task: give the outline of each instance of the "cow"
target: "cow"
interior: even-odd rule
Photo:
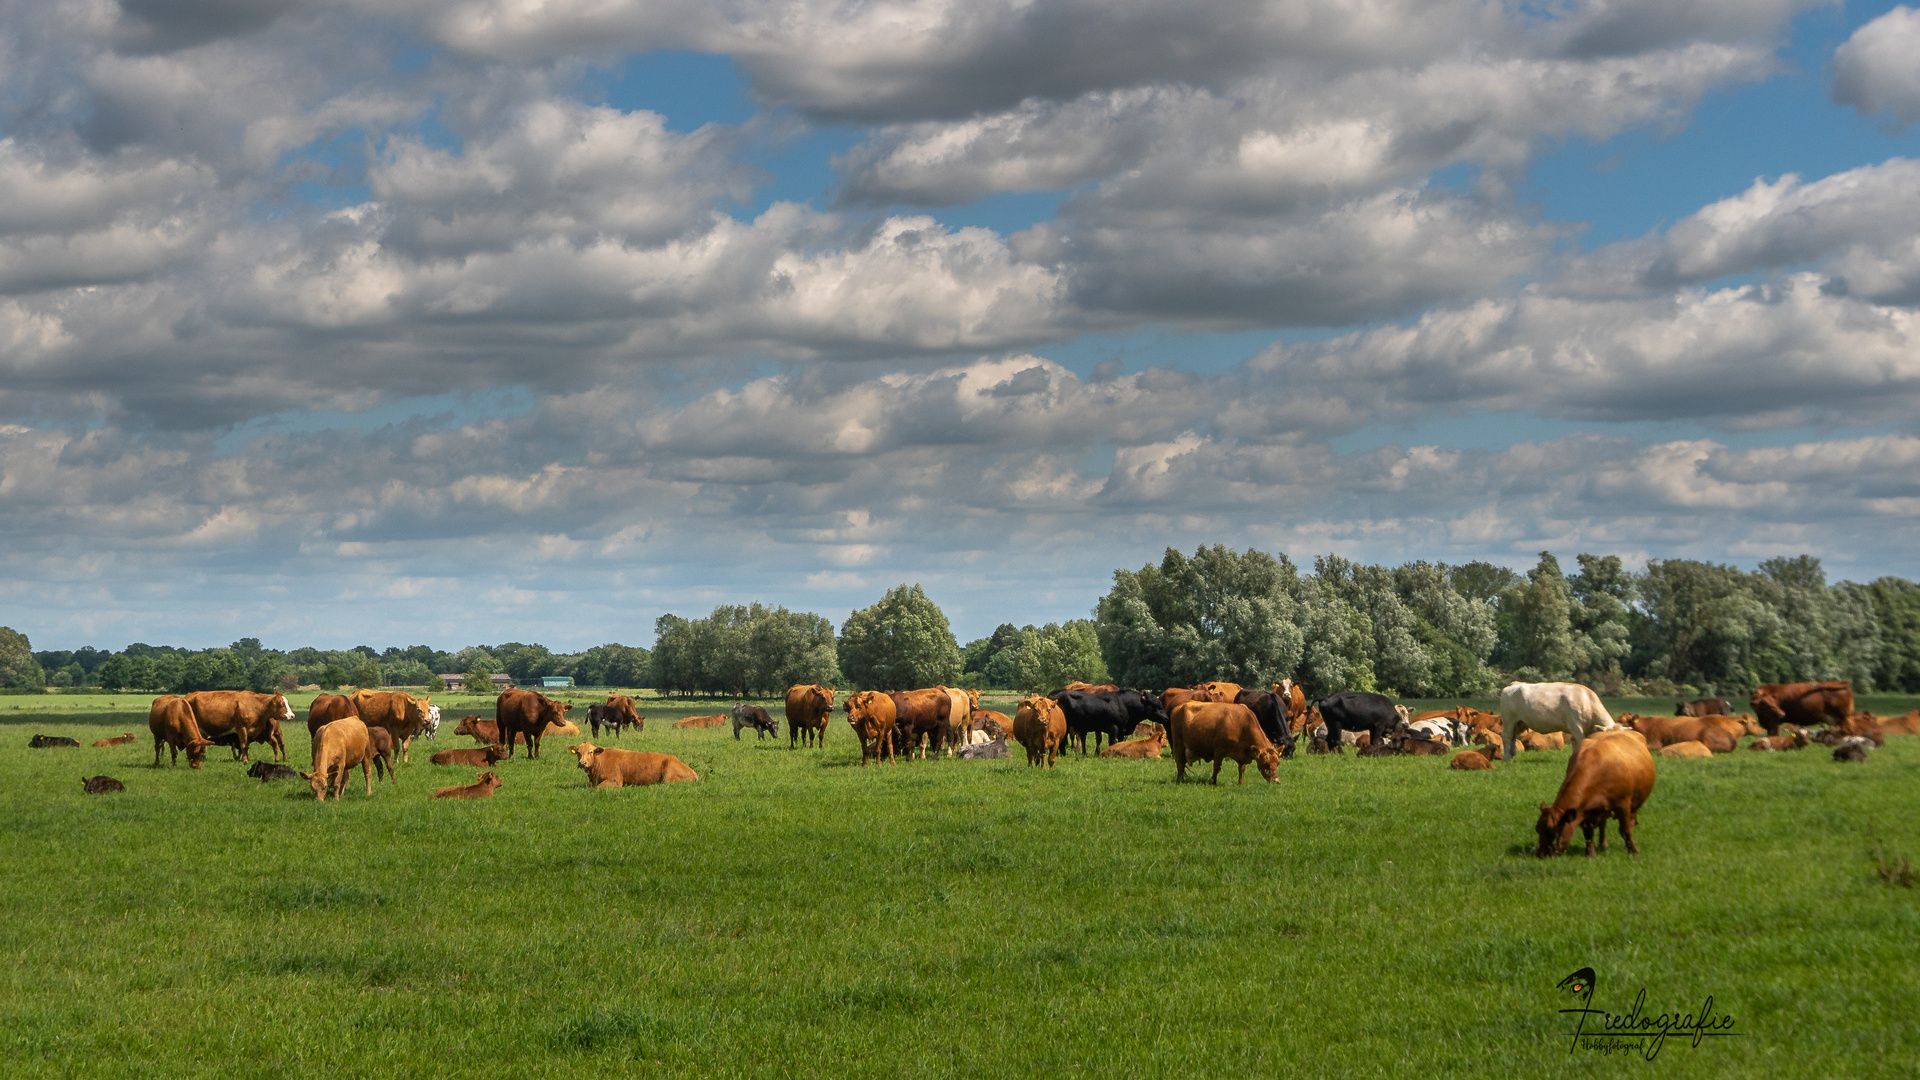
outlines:
[[[1277,693],[1248,688],[1241,691],[1235,699],[1236,703],[1248,707],[1253,713],[1271,742],[1280,747],[1283,758],[1291,758],[1295,752],[1296,736],[1290,729],[1290,719],[1287,702]]]
[[[638,711],[634,700],[631,696],[614,694],[609,694],[606,705],[622,717],[626,726],[631,726],[637,734],[644,731],[645,718]],[[616,736],[620,729],[616,728]]]
[[[1659,746],[1659,754],[1664,757],[1687,758],[1709,758],[1713,756],[1714,751],[1704,743],[1699,741],[1681,741]]]
[[[1050,698],[1039,695],[1032,695],[1020,701],[1013,719],[1013,735],[1025,750],[1029,767],[1044,764],[1047,769],[1053,768],[1055,759],[1069,735],[1069,729],[1065,715],[1058,704]]]
[[[1876,746],[1884,745],[1886,735],[1878,718],[1870,712],[1853,713],[1838,729],[1850,736],[1864,736],[1873,741]]]
[[[260,780],[264,783],[274,780],[298,779],[300,775],[297,770],[287,765],[263,761],[254,761],[246,775]]]
[[[469,714],[461,719],[454,730],[456,736],[462,735],[469,736],[482,745],[490,745],[501,744],[499,725],[493,721],[483,720],[476,714]]]
[[[719,713],[697,716],[685,717],[673,723],[672,728],[677,729],[695,729],[716,727],[724,725],[731,718],[729,713]]]
[[[595,738],[600,737],[602,728],[606,728],[616,739],[625,728],[631,725],[637,733],[644,730],[644,718],[639,715],[630,697],[619,695],[610,695],[607,704],[589,704],[588,709],[590,727]]]
[[[1881,721],[1880,728],[1884,733],[1891,734],[1916,735],[1920,733],[1920,710],[1914,710],[1900,716],[1888,718]]]
[[[557,722],[549,722],[542,733],[544,737],[556,735],[569,736],[580,734],[580,729],[574,722],[562,720]]]
[[[959,757],[970,760],[985,759],[1003,759],[1009,757],[1009,753],[1006,734],[1002,734],[982,742],[977,742],[961,747],[958,753]],[[983,734],[976,731],[975,735]]]
[[[588,724],[594,738],[599,738],[603,727],[608,729],[612,737],[617,738],[623,719],[607,705],[599,703],[592,703],[587,706]]]
[[[362,769],[368,797],[372,792],[372,770],[370,740],[367,726],[361,719],[351,717],[337,720],[320,728],[313,739],[313,771],[300,773],[308,781],[318,801],[325,801],[330,785],[336,802],[340,801],[352,767],[358,764]]]
[[[1204,682],[1195,687],[1203,700],[1215,703],[1235,703],[1242,688],[1240,684],[1216,680]]]
[[[1759,738],[1750,743],[1748,749],[1756,751],[1784,751],[1801,749],[1808,745],[1809,740],[1806,732],[1790,725],[1782,725],[1789,730],[1779,735]]]
[[[1635,716],[1631,722],[1631,728],[1644,736],[1650,749],[1657,749],[1683,742],[1699,742],[1715,753],[1728,753],[1738,748],[1738,738],[1744,731],[1736,720],[1722,716],[1696,717],[1691,716],[1659,717]]]
[[[1494,767],[1492,761],[1485,755],[1480,752],[1471,750],[1465,750],[1453,755],[1449,762],[1449,769],[1467,771],[1490,770]]]
[[[1163,712],[1170,717],[1173,710],[1181,704],[1196,700],[1204,700],[1204,695],[1198,689],[1190,687],[1171,687],[1163,691],[1159,697],[1159,703]]]
[[[416,698],[401,692],[360,689],[351,695],[359,717],[368,727],[382,727],[390,732],[401,749],[401,761],[410,761],[410,743],[425,727],[431,702],[427,697]]]
[[[971,719],[976,731],[984,731],[993,738],[1004,738],[1012,735],[1012,719],[1005,714],[996,711],[973,709],[971,715]]]
[[[29,741],[29,748],[80,748],[79,740],[68,737],[36,734]]]
[[[1750,696],[1749,703],[1759,722],[1769,735],[1774,735],[1782,722],[1790,722],[1801,728],[1822,724],[1844,724],[1853,711],[1853,697],[1850,684],[1843,681],[1812,683],[1777,683],[1760,685]]]
[[[1167,737],[1164,728],[1155,727],[1147,737],[1130,739],[1110,745],[1100,752],[1101,757],[1121,757],[1139,759],[1159,759],[1166,744]]]
[[[676,756],[669,754],[596,747],[589,742],[566,747],[576,755],[577,767],[586,772],[589,786],[596,789],[678,782],[697,781],[699,775]]]
[[[158,769],[163,746],[171,749],[171,764],[177,767],[179,751],[188,751],[190,768],[201,769],[206,747],[214,744],[202,736],[191,708],[183,698],[175,695],[164,695],[154,699],[150,707],[149,726],[154,739],[155,756],[154,767]]]
[[[352,698],[344,695],[319,694],[313,699],[309,707],[307,722],[310,737],[322,726],[335,720],[347,717],[358,718],[359,714]]]
[[[91,744],[95,748],[129,744],[137,741],[137,736],[129,732],[119,736],[97,740]]]
[[[890,763],[897,763],[893,749],[893,734],[897,719],[895,703],[888,694],[868,690],[850,695],[841,706],[861,745],[863,768],[867,765],[870,744],[874,764],[879,765],[883,751]]]
[[[1397,753],[1414,756],[1446,756],[1453,750],[1452,745],[1444,739],[1430,739],[1409,735],[1399,739],[1395,745]]]
[[[925,743],[929,739],[934,741],[936,751],[942,747],[953,702],[945,691],[928,688],[889,694],[894,704],[896,719],[894,729],[896,741],[907,748],[909,755],[918,747],[924,759],[926,754]]]
[[[1217,786],[1219,773],[1224,761],[1230,758],[1239,764],[1239,783],[1244,785],[1245,767],[1250,762],[1256,763],[1259,772],[1268,782],[1276,782],[1281,752],[1266,736],[1250,709],[1236,703],[1204,702],[1194,701],[1178,706],[1170,716],[1169,735],[1176,767],[1176,782],[1183,782],[1187,765],[1208,760],[1213,763],[1212,783]]]
[[[1713,715],[1730,715],[1732,711],[1731,702],[1724,698],[1701,698],[1686,702],[1676,702],[1674,717],[1699,717]]]
[[[1606,821],[1615,818],[1629,854],[1640,853],[1634,835],[1637,814],[1655,786],[1655,768],[1644,737],[1634,730],[1615,727],[1595,730],[1577,741],[1565,776],[1553,804],[1540,803],[1536,829],[1538,840],[1536,853],[1540,858],[1565,852],[1576,824],[1582,829],[1588,858],[1594,854],[1594,828],[1599,829],[1599,850],[1606,849]],[[1503,694],[1502,716],[1508,715],[1507,703]]]
[[[777,737],[778,726],[766,709],[762,706],[740,703],[732,707],[730,715],[732,720],[734,738],[738,741],[743,726],[756,730],[756,741],[770,734]]]
[[[1500,714],[1503,723],[1507,757],[1510,761],[1516,750],[1516,735],[1522,727],[1540,734],[1563,732],[1572,740],[1576,756],[1582,740],[1595,731],[1612,729],[1617,726],[1595,693],[1588,687],[1574,683],[1526,683],[1514,682],[1503,689],[1500,698]]]
[[[394,743],[391,733],[382,727],[368,727],[369,751],[375,768],[376,776],[391,781],[397,779],[394,764]]]
[[[1308,706],[1304,690],[1290,679],[1283,679],[1270,685],[1269,689],[1285,703],[1288,717],[1288,726],[1291,733],[1297,735],[1301,733],[1306,725]]]
[[[534,691],[519,689],[509,689],[500,693],[496,700],[496,719],[502,740],[507,746],[509,760],[513,757],[515,748],[514,735],[526,737],[528,759],[539,757],[540,742],[549,725],[565,723],[565,712],[572,706],[548,698]]]
[[[1071,734],[1079,739],[1082,756],[1086,754],[1087,737],[1091,735],[1097,752],[1103,737],[1108,744],[1119,742],[1141,722],[1150,721],[1164,722],[1168,719],[1155,703],[1137,691],[1127,690],[1100,694],[1092,694],[1076,691],[1060,691],[1050,695],[1065,717]]]
[[[430,757],[430,765],[455,765],[482,768],[491,768],[507,756],[506,748],[497,743],[481,748],[458,748],[437,752]]]
[[[801,746],[824,747],[824,735],[830,722],[835,692],[834,688],[813,684],[796,684],[788,689],[785,696],[785,712],[790,738],[790,750]]]
[[[1524,729],[1518,736],[1518,745],[1522,750],[1533,751],[1558,750],[1566,745],[1566,736],[1562,731],[1543,734]]]
[[[1465,714],[1471,711],[1464,706],[1458,706],[1453,709],[1423,712],[1412,716],[1405,729],[1407,733],[1418,737],[1446,741],[1452,746],[1464,748],[1471,744],[1474,730]]]
[[[1070,681],[1061,690],[1089,693],[1109,693],[1119,691],[1120,687],[1115,684],[1091,684],[1081,681]]]
[[[1320,700],[1317,707],[1327,729],[1326,738],[1328,746],[1338,752],[1344,744],[1341,734],[1347,731],[1363,731],[1370,735],[1373,743],[1384,743],[1401,720],[1391,699],[1376,693],[1357,691],[1344,691]]]
[[[427,740],[434,740],[441,722],[441,713],[440,706],[429,704],[427,710],[427,717],[420,734]]]
[[[1499,731],[1495,730],[1484,730],[1475,732],[1473,741],[1475,745],[1483,747],[1486,754],[1491,758],[1501,758],[1504,741]]]
[[[1863,737],[1853,736],[1847,738],[1832,751],[1832,759],[1837,762],[1847,762],[1862,763],[1866,761],[1869,751],[1869,742]]]
[[[463,799],[492,798],[497,789],[503,785],[496,772],[486,771],[477,774],[475,783],[467,785],[459,785],[440,788],[431,795],[432,798],[450,798]]]
[[[115,778],[103,775],[99,775],[89,778],[83,778],[83,794],[100,794],[126,791],[123,783]]]
[[[954,753],[954,748],[971,744],[972,727],[972,701],[968,690],[941,686],[936,688],[946,693],[949,698],[948,723],[944,734],[949,757]]]
[[[216,743],[231,745],[237,761],[249,761],[248,747],[254,743],[268,743],[276,761],[284,761],[286,757],[282,723],[293,721],[294,714],[283,695],[229,690],[195,692],[185,695],[203,735]]]
[[[1370,737],[1367,745],[1361,747],[1358,753],[1362,757],[1394,756],[1400,753],[1398,745],[1389,739],[1378,742],[1371,742]]]

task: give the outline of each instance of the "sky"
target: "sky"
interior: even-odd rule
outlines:
[[[785,0],[0,0],[0,618],[44,649],[150,642],[206,647],[253,635],[273,647],[537,641],[558,649],[651,642],[654,618],[754,600],[841,618],[900,582],[921,582],[966,641],[995,627],[1085,617],[1120,569],[1207,544],[1382,562],[1487,560],[1526,569],[1540,550],[1737,563],[1810,552],[1836,580],[1920,574],[1920,11],[1902,5],[1771,0],[1183,0]]]

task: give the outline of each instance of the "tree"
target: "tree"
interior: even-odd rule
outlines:
[[[1885,689],[1911,693],[1920,689],[1920,586],[1897,577],[1883,577],[1862,588],[1880,630],[1881,647],[1875,666],[1875,685]]]
[[[660,693],[691,694],[698,684],[698,666],[695,657],[692,627],[688,620],[672,614],[663,614],[655,620],[655,644],[651,654],[649,682]]]
[[[1575,677],[1592,685],[1618,685],[1622,662],[1630,653],[1630,612],[1637,593],[1632,575],[1625,570],[1620,557],[1579,554],[1575,557],[1582,570],[1568,581],[1570,594],[1569,620]]]
[[[323,690],[336,691],[350,679],[349,672],[337,664],[329,663],[321,668],[316,678],[317,683]]]
[[[963,650],[963,670],[962,681],[970,686],[992,686],[996,688],[1011,688],[1007,683],[995,681],[990,671],[991,664],[995,657],[1005,650],[1019,644],[1023,630],[1010,623],[1002,623],[989,637],[978,639],[967,644]]]
[[[349,680],[355,687],[377,689],[384,685],[383,673],[377,660],[368,658],[358,662],[350,671]]]
[[[1303,647],[1297,571],[1289,560],[1252,550],[1240,554],[1218,545],[1199,548],[1191,559],[1168,547],[1158,568],[1148,565],[1137,572],[1115,571],[1115,587],[1096,605],[1095,618],[1103,657],[1113,678],[1128,686],[1159,688],[1218,678],[1259,686],[1291,674],[1299,663]]]
[[[249,689],[257,693],[272,693],[281,692],[282,683],[289,673],[281,659],[277,655],[270,653],[260,653],[252,662],[248,669],[247,680]]]
[[[874,605],[851,613],[842,629],[838,645],[839,664],[849,679],[860,688],[890,691],[957,683],[962,673],[962,656],[945,616],[917,583],[909,587],[905,583],[889,591]]]
[[[41,667],[35,659],[27,636],[8,627],[0,627],[0,683],[16,688],[35,689],[45,684]]]
[[[1070,682],[1107,683],[1111,677],[1101,655],[1096,627],[1090,620],[1073,620],[1063,626],[1051,623],[1038,629],[1028,627],[1023,630],[1017,643],[998,652],[989,663],[989,678],[997,685],[1010,687],[1024,693],[1045,693],[1060,689]]]
[[[1571,590],[1555,557],[1549,552],[1541,551],[1538,563],[1525,584],[1512,585],[1502,592],[1500,602],[1503,613],[1511,616],[1512,636],[1505,659],[1523,681],[1564,680],[1572,674],[1576,660],[1571,622]]]
[[[464,685],[468,693],[484,693],[491,690],[491,678],[498,670],[497,662],[490,653],[482,649],[474,649],[466,658],[464,670]]]

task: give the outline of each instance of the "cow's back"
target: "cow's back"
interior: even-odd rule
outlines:
[[[317,772],[323,760],[329,763],[339,763],[343,768],[369,760],[371,741],[367,725],[360,717],[345,717],[322,726],[316,734],[313,743],[313,761]]]
[[[345,695],[320,694],[316,696],[310,704],[307,722],[310,735],[326,724],[345,717],[359,718],[358,710],[352,698]]]

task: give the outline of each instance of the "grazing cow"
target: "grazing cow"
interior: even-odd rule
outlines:
[[[508,755],[504,746],[496,743],[482,748],[458,748],[437,752],[430,757],[430,765],[456,765],[483,768],[491,768]]]
[[[1296,735],[1301,734],[1307,724],[1308,705],[1303,689],[1290,679],[1283,679],[1270,685],[1270,691],[1280,697],[1286,706],[1289,731]]]
[[[394,742],[390,732],[383,728],[368,727],[369,750],[375,769],[376,776],[391,781],[397,779],[394,764]]]
[[[1002,734],[984,742],[974,743],[961,747],[958,753],[959,757],[970,760],[987,759],[1003,759],[1009,757],[1009,753],[1006,735]],[[976,731],[976,735],[984,734]]]
[[[1832,751],[1832,759],[1837,762],[1848,762],[1863,763],[1867,758],[1869,750],[1868,740],[1862,737],[1855,736],[1847,738]]]
[[[632,696],[609,694],[606,704],[623,718],[626,725],[632,727],[637,734],[644,731],[645,718],[638,711]]]
[[[874,763],[879,765],[883,751],[889,762],[897,763],[893,749],[893,736],[897,718],[894,700],[889,695],[875,691],[861,691],[848,697],[843,704],[843,710],[861,745],[863,768],[867,764],[870,746]]]
[[[1253,713],[1271,742],[1280,747],[1283,758],[1291,758],[1295,752],[1296,736],[1290,728],[1287,702],[1278,693],[1248,688],[1241,691],[1236,699],[1236,703],[1248,707]]]
[[[1019,703],[1013,719],[1013,735],[1025,749],[1029,766],[1044,764],[1046,768],[1053,769],[1056,756],[1069,737],[1070,730],[1064,713],[1056,701],[1040,695],[1031,695]]]
[[[1485,755],[1477,751],[1465,750],[1453,755],[1449,762],[1449,769],[1469,771],[1490,770],[1494,767],[1492,761]]]
[[[1617,726],[1597,696],[1590,688],[1574,683],[1523,683],[1515,682],[1503,689],[1500,699],[1506,751],[1509,761],[1515,752],[1516,736],[1521,727],[1542,734],[1561,732],[1571,739],[1577,755],[1582,740],[1596,731],[1612,729]]]
[[[1802,728],[1822,724],[1844,724],[1853,711],[1853,697],[1850,684],[1843,681],[1814,683],[1778,683],[1761,685],[1751,695],[1749,702],[1760,723],[1769,735],[1777,734],[1777,729],[1782,722],[1790,722]]]
[[[596,747],[590,743],[582,743],[566,748],[576,754],[578,768],[586,772],[589,786],[593,788],[615,788],[699,780],[698,774],[676,756],[669,754]]]
[[[730,713],[720,713],[697,716],[690,716],[677,721],[671,726],[675,729],[695,729],[716,727],[724,725],[730,718]]]
[[[571,706],[529,690],[509,689],[500,693],[496,700],[496,720],[510,760],[515,751],[514,735],[526,737],[528,759],[539,757],[540,743],[549,725],[566,723],[565,713]]]
[[[192,709],[183,698],[175,695],[164,695],[154,699],[150,707],[149,726],[154,739],[155,756],[154,767],[159,767],[163,745],[171,749],[171,764],[177,767],[179,751],[188,751],[190,768],[201,769],[206,747],[213,745],[211,741],[203,738],[195,720]]]
[[[297,770],[287,765],[263,761],[255,761],[246,775],[259,779],[264,783],[273,780],[286,780],[299,778],[300,774]]]
[[[103,747],[128,744],[137,741],[137,736],[129,731],[120,736],[98,740],[91,744],[94,747]]]
[[[1748,748],[1755,751],[1783,751],[1803,749],[1810,741],[1805,731],[1786,725],[1782,725],[1790,730],[1779,735],[1755,739]]]
[[[360,689],[352,695],[358,716],[367,726],[384,728],[392,734],[401,751],[401,761],[410,761],[410,742],[425,728],[431,703],[428,697],[416,698],[401,692]]]
[[[947,687],[935,687],[949,696],[948,720],[945,735],[948,756],[954,754],[954,748],[969,745],[972,741],[972,700],[968,691],[964,689]]]
[[[309,707],[307,726],[311,737],[322,726],[335,720],[347,717],[358,717],[359,715],[352,698],[344,695],[319,694],[315,697]]]
[[[644,718],[639,715],[631,698],[620,695],[610,695],[606,704],[592,704],[588,706],[590,724],[594,737],[598,738],[603,727],[609,730],[613,737],[619,737],[624,728],[630,726],[638,733],[644,730]]]
[[[750,727],[756,730],[756,742],[768,735],[773,735],[777,738],[778,726],[766,709],[760,706],[742,703],[734,705],[731,711],[734,737],[740,740],[740,732],[743,727]]]
[[[1246,765],[1252,761],[1266,780],[1276,782],[1281,752],[1266,736],[1251,710],[1238,703],[1194,702],[1184,704],[1174,710],[1170,718],[1169,737],[1176,766],[1176,782],[1183,782],[1187,765],[1210,760],[1213,764],[1212,783],[1217,786],[1219,773],[1224,761],[1230,759],[1239,764],[1239,783],[1243,785]]]
[[[313,744],[313,767],[311,772],[300,773],[302,778],[308,780],[317,800],[324,802],[330,785],[335,801],[340,801],[352,767],[358,764],[362,769],[368,797],[372,792],[371,744],[367,726],[360,718],[342,718],[324,726],[316,733]]]
[[[1066,718],[1072,738],[1077,737],[1084,757],[1088,737],[1092,735],[1095,751],[1099,749],[1103,737],[1108,744],[1117,743],[1141,722],[1150,721],[1164,722],[1167,718],[1155,703],[1137,691],[1126,690],[1097,694],[1074,691],[1060,691],[1050,695]]]
[[[103,775],[99,775],[89,778],[83,778],[83,794],[100,794],[118,792],[124,792],[125,788],[122,782],[112,777]]]
[[[953,703],[944,690],[920,689],[889,694],[894,703],[896,719],[894,729],[896,741],[907,748],[909,756],[918,746],[924,759],[926,755],[926,741],[933,740],[937,751],[947,729],[949,713]]]
[[[1714,751],[1704,743],[1699,741],[1681,741],[1664,745],[1659,748],[1660,755],[1665,757],[1686,758],[1709,758],[1713,756]]]
[[[282,723],[294,721],[294,714],[283,695],[226,690],[196,692],[185,695],[203,735],[216,743],[231,746],[238,761],[249,761],[248,747],[255,743],[268,743],[277,761],[284,761],[286,757]]]
[[[1691,742],[1700,743],[1712,752],[1725,753],[1734,751],[1738,746],[1738,738],[1742,731],[1737,722],[1725,717],[1694,717],[1690,716],[1660,717],[1634,716],[1630,726],[1644,736],[1650,749],[1657,749],[1680,743]]]
[[[431,798],[450,798],[463,799],[492,798],[497,789],[503,785],[496,772],[488,771],[477,774],[475,784],[452,786],[440,788],[432,794]]]
[[[1715,715],[1731,715],[1731,702],[1724,698],[1701,698],[1687,702],[1677,702],[1674,715],[1678,717],[1684,716],[1699,717]]]
[[[834,688],[813,684],[796,684],[788,689],[785,698],[785,712],[790,738],[790,748],[824,746],[824,734],[828,727],[833,709]]]
[[[1369,733],[1372,743],[1384,743],[1401,719],[1391,699],[1376,693],[1356,691],[1345,691],[1329,696],[1316,704],[1327,729],[1326,738],[1329,747],[1337,751],[1346,744],[1341,734],[1349,731]]]
[[[63,748],[67,747],[80,748],[80,743],[76,739],[60,736],[49,736],[37,734],[30,739],[29,748]]]
[[[1129,739],[1106,747],[1100,754],[1104,757],[1122,757],[1138,759],[1159,759],[1166,744],[1167,738],[1165,729],[1155,725],[1149,734],[1142,738]]]
[[[1553,803],[1540,803],[1536,830],[1538,837],[1537,855],[1543,857],[1565,852],[1576,824],[1581,827],[1586,843],[1586,856],[1594,855],[1594,828],[1599,829],[1599,850],[1606,848],[1606,821],[1615,818],[1630,855],[1640,853],[1633,834],[1636,827],[1636,815],[1654,788],[1655,768],[1644,737],[1637,732],[1617,727],[1593,731],[1583,740],[1578,740],[1563,782]],[[1508,713],[1503,696],[1502,716]]]
[[[1000,738],[1012,736],[1012,719],[1005,714],[995,711],[974,709],[972,713],[972,721],[977,731],[985,731],[991,738]]]

